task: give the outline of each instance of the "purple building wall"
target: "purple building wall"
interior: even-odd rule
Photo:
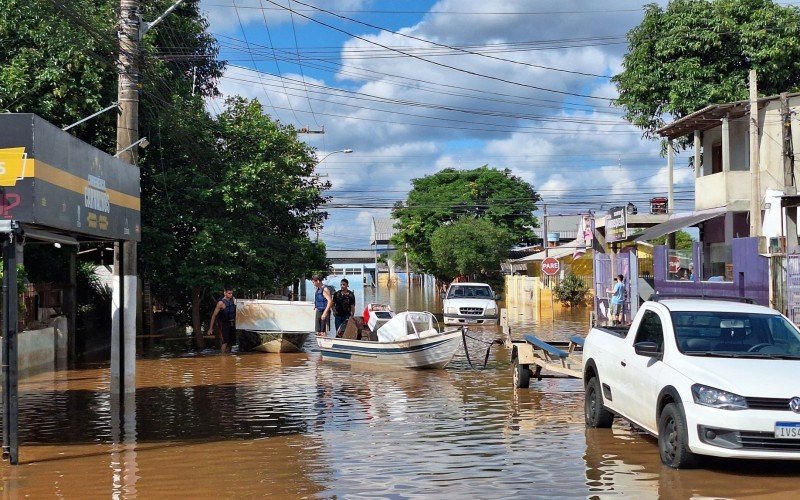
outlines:
[[[745,297],[753,299],[757,304],[769,306],[769,264],[768,259],[758,254],[758,238],[734,238],[732,242],[733,282],[685,281],[667,281],[667,246],[655,246],[654,251],[654,289],[661,294],[673,296],[695,296],[702,295],[732,297]],[[692,256],[694,269],[698,270],[702,269],[702,244],[696,242],[693,247]]]

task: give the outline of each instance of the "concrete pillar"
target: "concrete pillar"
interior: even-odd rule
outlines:
[[[724,226],[725,244],[731,244],[734,236],[734,227],[733,220],[734,212],[726,211],[724,218]]]
[[[127,252],[115,251],[115,285],[112,289],[112,299],[111,310],[112,316],[110,372],[111,378],[111,393],[122,393],[135,392],[136,320],[136,275],[118,275],[116,270],[125,268],[124,260]],[[114,247],[122,247],[121,243]]]
[[[674,164],[674,159],[673,142],[670,138],[667,145],[667,155],[668,177],[668,213],[671,214],[675,213],[674,198],[674,182],[673,178]]]
[[[701,141],[701,132],[698,130],[694,130],[694,156],[695,178],[703,177],[704,173],[701,163],[701,150],[702,146]]]
[[[798,211],[796,206],[785,207],[786,225],[786,248],[787,252],[791,249],[796,249],[800,243],[798,242],[797,223],[797,215]]]
[[[723,172],[728,172],[731,170],[730,153],[730,133],[729,120],[727,116],[722,119],[722,168]]]

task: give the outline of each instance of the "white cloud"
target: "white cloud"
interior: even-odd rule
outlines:
[[[491,56],[452,54],[418,40],[338,20],[335,24],[369,41],[346,37],[339,55],[343,67],[327,64],[328,55],[313,55],[321,60],[306,59],[302,72],[288,61],[280,63],[283,83],[275,76],[229,66],[219,88],[225,93],[259,98],[266,112],[282,122],[318,129],[324,126],[325,134],[302,136],[323,155],[338,149],[351,148],[354,154],[330,156],[319,168],[332,183],[333,202],[357,208],[332,208],[321,237],[334,239],[331,248],[368,245],[371,216],[387,216],[389,203],[404,198],[412,180],[446,168],[475,168],[485,164],[498,168],[507,168],[539,190],[548,202],[572,209],[581,203],[595,208],[630,198],[640,202],[666,185],[658,142],[642,141],[638,130],[621,120],[621,110],[609,106],[617,91],[608,79],[541,68],[545,66],[575,72],[608,75],[618,72],[627,46],[624,36],[642,17],[642,9],[626,0],[610,0],[598,5],[572,0],[503,3],[472,0],[441,0],[413,24],[396,27],[395,31],[443,44],[462,47]],[[295,15],[298,49],[308,58],[330,40],[341,40],[342,35],[310,23],[300,23]],[[242,38],[233,7],[212,7],[232,0],[206,0],[214,32]],[[261,6],[261,0],[235,0],[250,40],[263,36],[263,11],[243,6]],[[407,10],[402,6],[377,0],[338,0],[320,4],[331,10]],[[259,51],[256,68],[277,76],[279,70]],[[288,16],[269,10],[270,27],[289,20]],[[691,170],[676,167],[676,183],[690,181]],[[273,40],[277,47],[294,47],[294,39]],[[369,17],[371,23],[389,25],[396,19],[388,15],[381,22]],[[368,40],[395,49],[385,51]],[[567,93],[603,97],[592,99]],[[402,56],[398,50],[418,57]]]
[[[300,14],[311,17],[316,17],[320,14],[307,8],[285,0],[276,0],[277,5],[265,0],[200,0],[200,11],[208,20],[214,32],[241,35],[242,26],[246,29],[255,26],[263,27],[267,22],[270,29],[281,24],[294,22],[301,25],[310,22],[300,15],[292,15],[289,8]],[[371,0],[326,0],[324,7],[330,10],[358,10],[369,4]]]

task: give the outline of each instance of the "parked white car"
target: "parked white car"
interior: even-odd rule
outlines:
[[[671,299],[644,303],[629,329],[593,328],[587,336],[583,351],[583,371],[585,390],[585,421],[589,427],[610,427],[616,414],[657,437],[662,462],[675,469],[694,466],[698,455],[743,458],[800,460],[800,331],[785,317],[770,308],[749,304],[715,300]]]
[[[448,325],[481,324],[498,324],[498,307],[495,301],[499,299],[488,284],[482,283],[467,283],[451,283],[446,293],[442,294],[444,323]]]

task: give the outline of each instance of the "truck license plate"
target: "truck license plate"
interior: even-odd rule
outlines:
[[[477,322],[477,320],[475,319],[465,319],[465,323],[468,324],[476,324]]]
[[[800,422],[776,422],[775,426],[774,435],[775,439],[800,439]]]

